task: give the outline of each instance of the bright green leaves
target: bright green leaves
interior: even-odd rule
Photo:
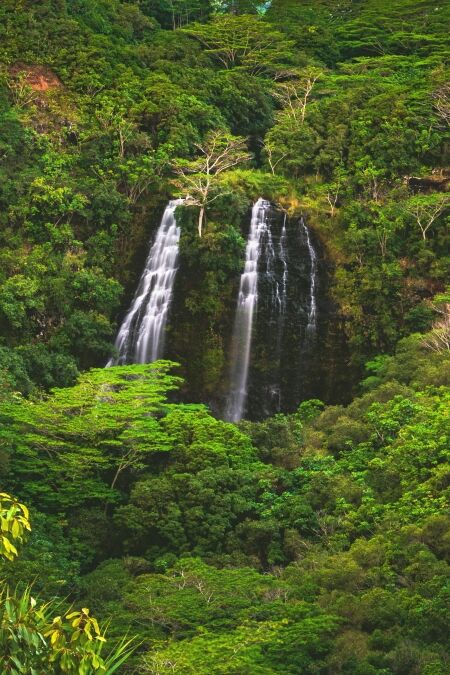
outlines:
[[[28,508],[6,493],[1,492],[0,495],[0,556],[11,561],[18,555],[17,544],[22,544],[26,536],[27,532],[31,531]]]
[[[184,30],[198,40],[215,59],[226,69],[241,68],[248,71],[254,75],[269,73],[273,75],[295,59],[292,51],[293,43],[288,40],[277,30],[259,18],[249,15],[238,16],[231,14],[222,16],[216,16],[207,24],[194,24],[189,26]]]
[[[30,499],[37,498],[48,504],[64,503],[68,507],[75,499],[78,504],[90,499],[114,501],[116,483],[123,473],[143,469],[153,454],[167,451],[171,447],[169,438],[160,427],[155,417],[163,414],[167,405],[166,394],[179,385],[181,379],[169,374],[170,362],[161,362],[144,366],[117,367],[91,371],[81,376],[77,385],[72,388],[55,390],[49,397],[40,401],[30,401],[19,399],[1,407],[0,415],[8,421],[9,433],[3,435],[14,466],[14,481],[21,482],[20,476],[24,470],[29,476],[27,491]],[[59,495],[50,493],[41,479],[45,476],[60,489]],[[33,467],[27,466],[32,457]]]
[[[89,608],[84,608],[80,611],[69,611],[63,616],[50,617],[50,613],[59,607],[57,601],[39,605],[28,587],[21,591],[17,588],[13,593],[4,583],[0,581],[0,646],[3,669],[16,675],[58,672],[88,675],[93,672],[112,673],[114,665],[123,662],[130,654],[130,641],[119,644],[105,660],[100,654],[103,644],[106,640],[95,617],[91,616]],[[28,508],[6,493],[0,493],[0,557],[12,562],[18,554],[15,544],[22,543],[27,532],[31,531]]]
[[[444,158],[448,101],[443,54],[447,8],[422,0],[350,2],[275,0],[264,17],[249,16],[257,2],[216,2],[223,14],[208,21],[212,5],[206,0],[131,2],[2,2],[0,7],[1,52],[7,64],[26,63],[34,77],[50,75],[34,63],[50,63],[60,84],[49,91],[33,90],[27,73],[2,72],[0,135],[0,321],[4,341],[0,349],[0,466],[4,487],[41,509],[27,555],[15,560],[27,531],[27,511],[2,494],[1,548],[5,573],[21,581],[40,576],[39,589],[49,597],[72,592],[101,614],[112,614],[116,633],[134,624],[146,640],[145,657],[136,667],[147,672],[278,674],[325,672],[365,673],[446,672],[448,519],[448,390],[433,388],[448,383],[448,322],[400,343],[396,356],[377,358],[411,330],[428,330],[433,317],[427,301],[448,276]],[[107,362],[123,283],[130,290],[162,204],[171,193],[171,165],[178,174],[180,191],[207,212],[201,240],[196,237],[193,209],[180,209],[181,240],[180,297],[174,299],[176,321],[169,327],[172,352],[181,356],[188,384],[182,395],[198,401],[222,396],[226,387],[227,339],[244,241],[240,231],[250,202],[261,195],[307,213],[335,266],[332,294],[352,347],[353,365],[371,359],[364,394],[347,407],[305,402],[295,414],[237,427],[216,420],[202,407],[170,404],[169,395],[179,383],[166,363],[85,372],[76,385],[41,396],[35,388],[72,385],[79,370]],[[109,673],[126,657],[126,645],[114,667],[102,662],[103,631],[87,609],[45,608],[27,593],[6,593],[1,602],[0,651],[12,673]],[[201,161],[215,139],[210,130],[220,130],[219,153],[235,142],[220,178]],[[241,168],[248,138],[253,162]],[[18,389],[31,397],[25,401],[11,392]]]
[[[330,638],[336,630],[338,622],[331,614],[297,599],[295,584],[268,572],[264,574],[248,567],[218,569],[197,558],[183,557],[162,574],[143,574],[117,589],[121,601],[113,606],[120,615],[126,607],[133,607],[134,616],[145,641],[146,652],[143,661],[144,673],[157,668],[164,674],[171,663],[176,673],[233,673],[242,672],[281,673],[300,672],[316,659],[328,653],[330,648]],[[118,563],[110,561],[103,566],[103,573],[109,580]],[[98,592],[95,587],[97,572],[85,581],[94,598]],[[168,630],[171,636],[170,640],[164,639]],[[292,668],[286,668],[284,664],[291,664]]]
[[[54,652],[50,661],[57,661],[59,656],[62,660],[66,654],[73,650],[79,651],[84,650],[83,660],[91,659],[94,670],[102,670],[102,662],[96,651],[95,641],[103,643],[107,641],[100,630],[99,625],[95,617],[90,616],[90,609],[84,608],[79,611],[72,611],[68,613],[63,617],[59,616],[54,617],[50,627],[44,633],[44,637],[48,639]]]
[[[106,639],[96,619],[90,615],[89,609],[84,608],[80,611],[70,611],[64,615],[52,616],[53,612],[61,610],[61,605],[56,602],[41,604],[31,595],[30,587],[21,591],[12,592],[5,586],[0,596],[0,647],[2,655],[2,666],[14,675],[38,675],[38,673],[62,673],[88,675],[93,673],[112,674],[130,655],[133,650],[130,640],[125,640],[113,647],[107,656],[101,655]]]
[[[126,550],[135,555],[144,555],[157,562],[167,550],[177,555],[184,552],[221,557],[233,556],[233,550],[242,545],[236,540],[237,530],[245,519],[251,520],[255,513],[257,497],[259,491],[258,478],[270,471],[257,458],[248,438],[232,425],[213,419],[206,410],[192,410],[175,407],[160,424],[171,439],[172,447],[169,463],[165,463],[163,471],[145,475],[134,484],[128,504],[117,507],[114,520],[124,534]]]
[[[307,673],[308,666],[312,667],[318,652],[326,653],[329,649],[329,635],[335,627],[334,617],[325,616],[292,623],[288,618],[277,621],[247,621],[228,633],[212,632],[206,629],[190,640],[180,643],[172,642],[165,648],[155,653],[151,653],[146,657],[150,667],[146,672],[174,673],[190,675],[233,675],[237,673],[251,673],[255,675],[271,675],[275,673]],[[280,666],[283,662],[291,664],[287,669]],[[294,667],[302,669],[294,671]]]
[[[31,279],[21,274],[16,274],[5,281],[0,290],[0,311],[10,323],[14,329],[22,329],[26,326],[28,313],[30,312],[42,310],[44,306],[44,301],[40,292],[37,279]]]
[[[421,56],[432,54],[436,55],[445,53],[446,36],[444,27],[448,21],[448,9],[445,5],[437,6],[428,0],[415,1],[411,0],[398,0],[393,4],[370,0],[356,9],[347,21],[340,23],[337,30],[337,38],[344,56],[350,57],[362,54],[417,54]]]

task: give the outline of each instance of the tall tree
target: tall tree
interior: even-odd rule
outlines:
[[[135,471],[144,467],[152,453],[168,450],[170,446],[167,436],[160,429],[157,417],[165,408],[167,392],[177,387],[180,379],[169,374],[170,362],[161,362],[140,366],[125,366],[93,370],[80,376],[78,384],[71,388],[57,389],[41,401],[33,402],[18,398],[0,405],[0,442],[10,457],[13,489],[20,489],[24,470],[27,474],[26,495],[51,509],[55,503],[69,505],[75,500],[80,505],[87,499],[107,503],[114,499],[114,489],[120,476],[126,471]],[[47,489],[50,483],[54,490]]]
[[[274,28],[270,24],[255,16],[245,15],[240,16],[229,14],[214,17],[208,24],[192,24],[185,29],[187,33],[193,36],[205,47],[207,52],[216,59],[227,69],[240,67],[255,75],[266,73],[274,75],[293,61],[294,57],[292,52],[293,42],[289,41],[283,34]]]
[[[312,66],[307,68],[292,70],[279,75],[284,79],[279,82],[274,93],[275,98],[280,102],[284,113],[293,118],[297,122],[303,124],[305,119],[307,107],[316,83],[323,73],[322,69]]]
[[[405,212],[414,219],[420,230],[423,241],[426,241],[428,232],[437,219],[439,218],[447,211],[450,204],[450,196],[439,194],[434,194],[430,195],[417,195],[409,199],[405,205]]]
[[[200,156],[192,160],[181,159],[174,162],[173,169],[177,176],[173,183],[185,195],[186,205],[199,207],[198,234],[201,238],[206,208],[225,192],[220,187],[220,178],[223,173],[249,160],[251,156],[247,150],[245,138],[236,137],[221,131],[215,131],[208,136],[203,144],[195,144]]]

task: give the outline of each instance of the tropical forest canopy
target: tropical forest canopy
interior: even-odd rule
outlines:
[[[441,675],[448,673],[450,517],[448,510],[449,482],[450,334],[448,153],[449,83],[447,63],[450,5],[428,0],[274,0],[265,4],[252,0],[2,0],[0,7],[0,479],[0,663],[3,673],[110,673],[268,675],[274,674]],[[261,421],[224,422],[207,407],[226,383],[233,318],[252,204],[262,196],[295,222],[305,222],[320,253],[324,299],[334,326],[327,334],[323,370],[329,370],[325,400],[297,395],[295,405]],[[180,270],[167,332],[170,360],[103,368],[114,353],[114,338],[136,288],[149,247],[168,199],[189,196],[176,215],[181,229]],[[259,350],[259,369],[271,370],[270,356]]]

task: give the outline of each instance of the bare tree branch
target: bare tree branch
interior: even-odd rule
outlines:
[[[199,207],[198,234],[202,237],[203,224],[207,207],[220,196],[224,195],[224,191],[219,189],[218,177],[223,173],[249,160],[252,156],[247,152],[246,141],[243,137],[235,137],[220,131],[215,131],[209,135],[204,144],[195,144],[200,156],[192,160],[176,160],[172,166],[174,173],[179,177],[171,182],[185,194],[186,205]]]

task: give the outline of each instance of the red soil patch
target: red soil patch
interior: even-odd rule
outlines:
[[[49,68],[45,66],[30,65],[21,63],[17,63],[9,68],[10,75],[14,77],[24,76],[27,83],[33,90],[43,92],[61,86],[62,84],[60,80],[54,72]]]

